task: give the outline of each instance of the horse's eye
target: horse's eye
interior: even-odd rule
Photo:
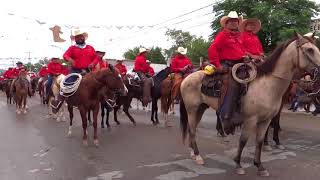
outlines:
[[[308,48],[307,51],[308,53],[313,54],[314,54],[314,49],[312,48]]]

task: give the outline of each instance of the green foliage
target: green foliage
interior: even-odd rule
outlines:
[[[139,52],[139,47],[135,47],[132,49],[130,49],[126,51],[123,55],[125,59],[134,60],[136,56]]]
[[[208,59],[208,49],[210,45],[210,43],[211,42],[207,41],[201,37],[193,39],[187,46],[186,45],[188,51],[187,52],[187,56],[192,60],[194,65],[199,65],[200,59],[200,57],[203,57],[204,59]]]
[[[221,29],[220,22],[221,17],[227,14],[231,11],[236,11],[245,18],[251,18],[255,17],[260,19],[262,23],[262,28],[258,35],[264,47],[266,52],[270,51],[272,49],[280,42],[292,37],[294,32],[298,32],[302,34],[309,32],[311,18],[317,15],[320,10],[319,6],[314,2],[310,0],[219,0],[213,7],[213,12],[215,12],[215,18],[212,23],[211,27],[213,31],[211,38],[215,37],[215,36],[219,31]]]

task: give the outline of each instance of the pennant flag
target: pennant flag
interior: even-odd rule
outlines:
[[[11,13],[8,13],[8,15],[12,15],[11,16],[15,14]]]
[[[135,26],[127,26],[127,28],[131,29]]]
[[[46,24],[46,22],[42,22],[36,19],[35,21],[39,24],[41,25]]]
[[[55,27],[49,28],[51,30],[53,34],[53,38],[54,42],[65,42],[65,40],[60,37],[60,34],[64,33],[62,32],[61,31],[61,27],[57,25],[53,26]]]
[[[145,26],[136,26],[140,29],[141,29]]]
[[[122,26],[116,26],[117,29],[120,30],[124,27]]]

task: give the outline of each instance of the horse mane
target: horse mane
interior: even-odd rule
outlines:
[[[163,69],[157,73],[154,77],[154,79],[156,79],[160,81],[164,80],[169,75],[171,71],[170,72],[170,67],[167,67]]]
[[[274,71],[275,66],[278,61],[279,58],[282,53],[288,46],[290,44],[294,41],[297,40],[297,37],[295,37],[279,44],[272,52],[271,55],[269,55],[261,65],[257,66],[258,72],[258,76],[267,75]]]

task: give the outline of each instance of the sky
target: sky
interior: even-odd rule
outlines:
[[[33,63],[44,57],[61,57],[66,49],[71,45],[70,36],[71,28],[78,27],[89,33],[89,37],[86,43],[92,45],[97,50],[106,52],[105,58],[112,58],[121,59],[124,52],[128,49],[138,46],[150,47],[155,46],[159,46],[163,48],[169,48],[171,44],[164,35],[167,28],[173,29],[174,28],[188,31],[192,34],[206,38],[211,34],[210,23],[214,16],[211,5],[215,0],[115,0],[28,0],[3,0],[0,7],[0,21],[2,24],[0,30],[0,68],[5,68],[11,65],[19,59],[24,62],[28,62],[29,55]],[[59,25],[63,34],[59,35],[67,41],[61,43],[53,42],[52,31],[48,29],[55,25]],[[187,15],[174,19],[176,17],[195,10],[196,11]],[[320,0],[314,0],[319,4]],[[203,7],[203,9],[196,10]]]

